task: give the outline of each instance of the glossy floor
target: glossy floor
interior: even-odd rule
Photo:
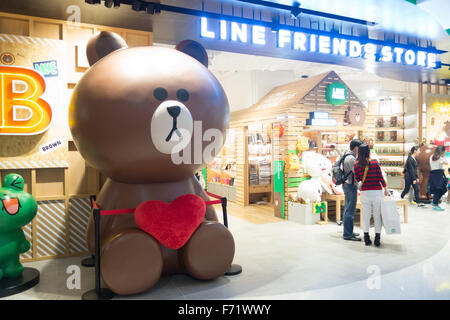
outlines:
[[[277,219],[260,223],[250,222],[244,211],[233,215],[232,211],[243,210],[230,205],[229,225],[236,242],[235,262],[243,266],[243,274],[231,277],[222,277],[213,281],[198,281],[184,275],[179,275],[162,278],[158,284],[147,292],[134,296],[116,296],[115,299],[381,299],[450,299],[450,207],[445,204],[446,210],[440,214],[428,208],[409,207],[409,224],[402,224],[402,234],[397,236],[382,235],[382,248],[367,247],[361,242],[342,241],[342,228],[333,223],[307,226]],[[73,273],[80,265],[80,257],[45,261],[25,264],[41,270],[41,282],[37,287],[8,299],[80,299],[81,294],[94,286],[94,270],[81,267],[80,288],[68,289],[76,283]],[[266,212],[271,220],[268,208],[262,208]],[[355,231],[360,232],[357,225]],[[252,211],[249,216],[256,214]]]

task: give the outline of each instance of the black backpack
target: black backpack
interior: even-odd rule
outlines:
[[[346,153],[339,157],[339,158],[335,163],[332,168],[332,177],[335,182],[336,185],[339,185],[344,184],[348,177],[352,172],[351,170],[347,175],[346,175],[343,168],[343,165],[346,157],[352,153]]]

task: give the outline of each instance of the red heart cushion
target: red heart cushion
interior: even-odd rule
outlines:
[[[138,227],[154,237],[161,243],[168,248],[173,249],[178,249],[184,245],[190,238],[193,233],[201,223],[204,217],[206,209],[205,202],[199,196],[192,194],[187,194],[177,198],[171,203],[155,200],[146,201],[138,206],[135,211],[135,221]]]

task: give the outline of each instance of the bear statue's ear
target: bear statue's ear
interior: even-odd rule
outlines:
[[[127,48],[127,45],[124,39],[117,34],[112,32],[106,31],[101,31],[100,33],[90,38],[87,45],[86,49],[86,53],[88,61],[91,66],[98,61],[110,53],[123,48]]]
[[[191,40],[184,40],[177,44],[176,48],[175,49],[184,53],[194,58],[208,68],[208,56],[206,51],[203,46],[199,43],[195,41]]]

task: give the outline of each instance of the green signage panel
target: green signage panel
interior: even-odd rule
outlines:
[[[326,87],[326,91],[325,93],[327,102],[332,105],[336,105],[336,106],[345,104],[347,97],[347,90],[346,86],[342,83],[338,82],[335,82],[330,84]]]
[[[285,206],[284,199],[285,195],[284,188],[284,165],[285,165],[284,161],[274,161],[274,177],[273,175],[274,183],[274,189],[275,215],[284,219],[285,215]]]

